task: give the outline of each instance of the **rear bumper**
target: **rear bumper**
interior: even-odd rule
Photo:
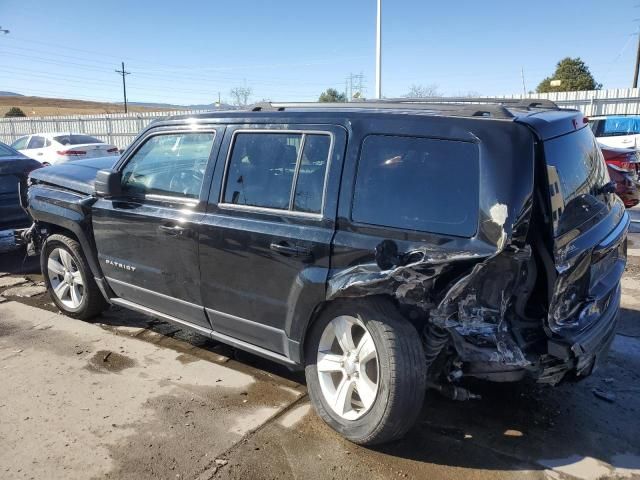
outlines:
[[[24,245],[24,241],[22,235],[27,229],[16,229],[0,230],[0,253],[8,252],[19,248]]]
[[[604,362],[616,333],[617,320],[621,299],[621,288],[619,283],[610,296],[608,305],[598,320],[588,329],[570,338],[560,340],[552,339],[548,341],[547,347],[548,353],[541,358],[541,367],[536,376],[537,382],[554,384],[559,382],[569,373],[573,374],[578,378],[583,378],[591,374],[597,366]]]

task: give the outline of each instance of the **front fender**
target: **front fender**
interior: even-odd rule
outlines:
[[[36,222],[57,226],[72,232],[80,244],[94,277],[99,278],[104,277],[98,262],[91,226],[91,205],[96,201],[95,197],[42,185],[35,184],[29,187],[26,200],[28,212]]]

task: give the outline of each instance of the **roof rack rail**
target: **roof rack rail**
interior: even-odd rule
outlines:
[[[503,106],[489,103],[489,104],[476,105],[460,103],[424,102],[426,101],[414,102],[406,101],[406,99],[401,99],[404,101],[386,101],[372,100],[335,103],[331,102],[326,103],[314,102],[279,103],[272,102],[268,103],[263,108],[263,104],[257,104],[252,107],[248,107],[253,111],[283,111],[286,109],[293,109],[297,108],[302,109],[316,108],[327,109],[357,109],[370,108],[396,110],[418,110],[436,112],[446,112],[454,116],[473,117],[488,117],[500,119],[511,119],[515,116]]]
[[[360,102],[370,102],[375,103],[380,102],[403,103],[425,103],[432,104],[436,103],[453,104],[493,104],[506,105],[511,107],[528,108],[559,109],[559,107],[555,102],[545,99],[527,98],[523,99],[513,98],[481,97],[402,97],[400,98],[392,98],[377,100],[360,100]]]
[[[250,110],[254,112],[265,111],[284,111],[285,106],[276,107],[270,102],[258,102],[249,106]]]
[[[513,119],[516,115],[507,108],[534,109],[560,109],[557,105],[549,100],[527,99],[513,99],[461,97],[428,97],[412,98],[405,97],[370,100],[360,100],[349,102],[335,103],[305,102],[261,102],[245,107],[251,112],[281,112],[287,109],[361,109],[366,108],[404,110],[418,110],[445,113],[455,116],[470,117],[488,117],[496,119]]]

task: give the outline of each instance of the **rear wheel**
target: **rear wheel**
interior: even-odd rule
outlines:
[[[77,241],[64,235],[54,234],[47,238],[41,253],[41,266],[46,286],[54,302],[62,312],[74,318],[88,319],[102,312],[108,305],[98,287],[95,281]]]
[[[401,437],[410,429],[421,410],[425,391],[425,360],[421,340],[415,328],[402,317],[390,301],[378,298],[333,302],[312,327],[306,349],[306,365],[305,370],[310,398],[318,413],[324,421],[348,439],[356,443],[369,445],[387,442]]]

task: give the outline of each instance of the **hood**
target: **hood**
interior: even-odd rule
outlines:
[[[29,176],[32,182],[49,184],[87,194],[92,194],[94,190],[94,182],[98,171],[104,169],[108,169],[114,166],[119,157],[111,156],[81,160],[69,161],[61,164],[50,166],[36,170]]]
[[[25,174],[42,166],[39,162],[22,155],[15,155],[17,156],[5,157],[0,157],[0,175],[20,175]]]

